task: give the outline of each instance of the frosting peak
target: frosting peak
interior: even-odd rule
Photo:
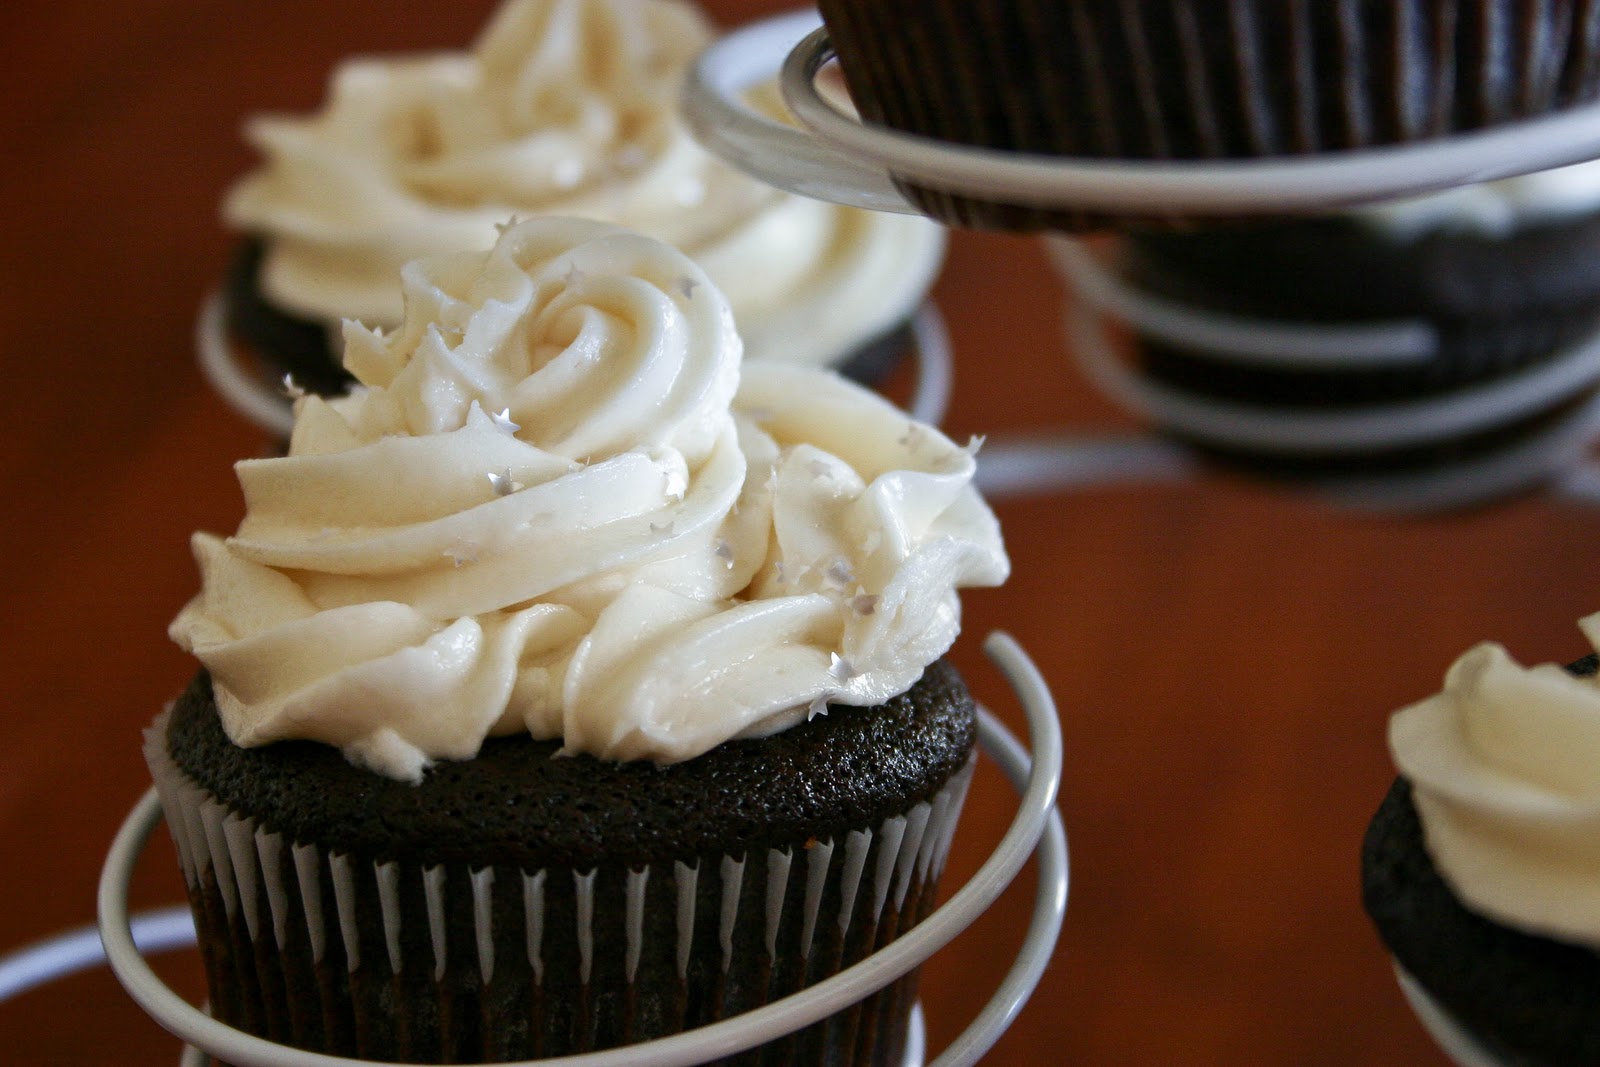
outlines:
[[[1390,722],[1390,746],[1399,769],[1412,783],[1429,853],[1456,894],[1471,907],[1503,923],[1543,935],[1600,947],[1600,762],[1600,687],[1593,678],[1578,678],[1552,663],[1523,668],[1499,644],[1483,643],[1466,652],[1447,672],[1443,692],[1397,713]],[[1579,623],[1591,642],[1600,649],[1599,613]]]
[[[543,218],[507,228],[491,251],[444,256],[405,268],[406,319],[393,334],[347,325],[347,364],[362,384],[343,399],[301,398],[288,456],[238,464],[248,512],[234,538],[195,537],[203,590],[172,623],[171,634],[208,666],[226,729],[239,745],[303,736],[341,746],[352,760],[392,776],[417,780],[433,758],[471,758],[487,734],[526,731],[602,757],[668,762],[690,758],[729,738],[779,730],[833,701],[873,705],[907,688],[953,641],[960,621],[956,587],[1000,583],[1009,569],[994,518],[972,489],[973,455],[876,396],[820,371],[768,363],[740,367],[740,344],[727,303],[700,267],[666,245],[599,223]]]

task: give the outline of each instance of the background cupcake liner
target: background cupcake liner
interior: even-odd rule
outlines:
[[[1600,92],[1600,4],[1596,0],[1532,3],[1492,0],[1175,0],[1169,3],[1113,0],[1064,4],[1051,0],[972,5],[962,0],[904,0],[871,4],[825,0],[819,5],[858,107],[868,121],[960,143],[1057,155],[1156,159],[1248,157],[1306,153],[1419,140],[1523,118],[1594,99]],[[901,187],[922,209],[951,224],[1017,229],[1079,229],[1105,222],[1105,216],[1003,205],[908,184]]]
[[[1302,220],[1249,229],[1216,229],[1183,234],[1131,234],[1121,241],[1117,266],[1085,269],[1116,272],[1125,295],[1137,303],[1163,305],[1191,318],[1219,317],[1313,339],[1339,328],[1425,332],[1431,340],[1423,358],[1390,360],[1381,366],[1352,350],[1346,359],[1323,358],[1314,365],[1261,352],[1246,360],[1183,337],[1144,338],[1141,352],[1150,374],[1178,385],[1238,399],[1311,406],[1363,403],[1429,396],[1533,366],[1592,334],[1600,321],[1600,217],[1592,216],[1495,235],[1444,230],[1413,241],[1397,241],[1369,231],[1358,222],[1336,219]]]
[[[226,807],[176,767],[166,749],[164,713],[147,732],[145,751],[178,850],[205,960],[213,1015],[235,1026],[281,1042],[364,1057],[471,1063],[556,1055],[649,1039],[750,1010],[836,972],[892,940],[929,913],[972,771],[971,761],[932,798],[876,826],[741,856],[702,856],[694,863],[662,861],[638,870],[603,865],[591,870],[419,865],[334,853],[311,843],[295,843]],[[744,1063],[899,1064],[918,975],[913,972],[852,1008],[731,1061]]]
[[[1079,295],[1066,322],[1073,352],[1091,381],[1113,400],[1146,417],[1160,433],[1227,467],[1298,483],[1359,505],[1413,511],[1472,504],[1535,485],[1581,461],[1597,431],[1596,385],[1600,383],[1600,336],[1594,335],[1534,362],[1472,383],[1418,397],[1375,397],[1369,386],[1433,359],[1436,337],[1392,322],[1370,333],[1335,324],[1306,324],[1304,337],[1287,325],[1218,313],[1186,314],[1174,302],[1137,299],[1079,243],[1062,240],[1051,245],[1056,262]],[[1296,404],[1260,391],[1229,395],[1221,386],[1232,380],[1296,376],[1308,368],[1321,368],[1319,376],[1368,399],[1352,403],[1313,393]],[[1195,368],[1188,375],[1151,364],[1167,350]],[[1200,339],[1194,351],[1171,341]],[[1233,340],[1245,350],[1224,355]],[[1341,359],[1343,343],[1350,342],[1349,360]]]
[[[1153,279],[1123,244],[1105,262],[1083,243],[1064,239],[1051,243],[1052,259],[1080,300],[1128,328],[1134,356],[1150,379],[1194,395],[1265,407],[1313,410],[1424,400],[1496,382],[1567,357],[1577,347],[1591,343],[1600,324],[1600,294],[1539,306],[1530,303],[1511,314],[1456,321],[1387,305],[1366,316],[1295,317],[1296,309],[1284,302],[1275,313],[1260,315],[1228,300],[1191,302],[1179,286]]]

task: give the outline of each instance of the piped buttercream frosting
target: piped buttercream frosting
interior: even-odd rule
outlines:
[[[346,364],[361,384],[344,398],[301,397],[288,456],[238,463],[247,512],[234,537],[195,536],[203,588],[172,623],[171,635],[208,667],[225,729],[241,746],[305,737],[339,746],[357,764],[414,781],[434,759],[470,759],[488,735],[524,731],[600,757],[671,762],[690,758],[730,738],[765,735],[824,710],[828,701],[871,706],[907,689],[955,639],[961,617],[957,588],[1000,583],[1009,570],[995,519],[971,485],[975,455],[875,395],[824,371],[776,363],[743,364],[730,306],[701,267],[667,245],[598,222],[541,218],[508,227],[489,252],[451,254],[406,266],[404,322],[392,332],[346,324]]]
[[[1600,686],[1593,677],[1577,677],[1553,663],[1523,668],[1499,644],[1483,643],[1466,652],[1448,671],[1442,692],[1394,714],[1388,737],[1396,765],[1412,784],[1429,854],[1452,890],[1467,906],[1501,923],[1530,932],[1600,948]],[[1592,644],[1600,648],[1599,613],[1579,623]]]
[[[749,358],[833,364],[905,320],[923,298],[943,261],[944,230],[926,219],[862,211],[778,192],[725,165],[695,144],[677,113],[679,88],[689,62],[712,41],[712,31],[694,7],[666,0],[515,0],[501,8],[471,52],[349,60],[335,72],[323,111],[308,117],[262,116],[249,123],[246,133],[265,161],[230,192],[223,210],[229,224],[265,239],[262,291],[283,310],[334,326],[345,317],[393,327],[401,317],[400,266],[421,256],[489,248],[497,225],[514,216],[561,215],[607,220],[675,245],[697,259],[733,305]],[[767,92],[759,103],[768,112],[782,106]]]

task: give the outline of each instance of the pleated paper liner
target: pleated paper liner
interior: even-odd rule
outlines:
[[[381,862],[293,841],[229,809],[180,770],[167,754],[165,713],[147,730],[145,751],[182,864],[204,956],[213,1015],[237,1027],[282,1043],[360,1057],[435,1062],[490,1062],[588,1051],[662,1036],[760,1006],[835,973],[897,937],[930,911],[971,774],[971,761],[932,798],[878,824],[759,853],[659,862],[637,869],[600,865],[591,870]],[[899,1064],[918,977],[914,971],[854,1007],[728,1062],[806,1064]]]
[[[1543,114],[1600,97],[1600,0],[1529,4],[1484,0],[1178,0],[1166,4],[1119,0],[971,2],[967,0],[822,0],[819,6],[856,103],[865,119],[896,129],[970,145],[1073,157],[1152,159],[1233,158],[1313,153],[1424,140]],[[949,224],[1006,229],[1085,229],[1117,220],[1109,215],[1002,204],[897,181],[917,206]],[[1178,224],[1179,218],[1144,218],[1145,224]]]

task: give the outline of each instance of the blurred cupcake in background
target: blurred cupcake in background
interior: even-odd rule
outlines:
[[[1382,474],[1397,487],[1453,470],[1483,469],[1497,492],[1533,483],[1571,465],[1596,433],[1592,394],[1600,374],[1600,163],[1590,163],[1321,216],[1180,231],[1130,230],[1099,250],[1065,238],[1054,242],[1055,256],[1090,316],[1126,325],[1130,360],[1100,366],[1102,376],[1128,383],[1164,431],[1235,467],[1329,487]]]
[[[311,117],[258,116],[246,129],[265,162],[231,191],[223,209],[228,224],[244,235],[225,287],[229,332],[274,369],[314,392],[335,393],[350,383],[339,361],[341,319],[392,329],[402,318],[398,268],[418,256],[490,247],[500,225],[539,214],[584,217],[617,223],[675,245],[700,263],[732,304],[750,359],[833,366],[865,381],[881,376],[910,345],[910,322],[942,264],[945,232],[929,221],[834,206],[776,191],[723,164],[698,147],[677,115],[679,88],[687,67],[715,36],[699,10],[673,0],[516,0],[499,9],[471,52],[349,60],[335,71],[324,110]]]

